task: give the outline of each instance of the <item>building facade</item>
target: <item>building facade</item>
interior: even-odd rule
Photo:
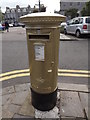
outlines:
[[[82,10],[86,3],[87,2],[90,0],[79,0],[75,1],[71,0],[68,0],[68,2],[65,0],[61,0],[60,3],[60,14],[65,15],[65,12],[70,9],[73,9],[74,8],[78,10],[79,16],[80,14],[81,9]]]
[[[8,23],[18,23],[19,22],[19,18],[24,15],[36,12],[45,12],[46,10],[46,6],[45,8],[43,4],[40,4],[40,11],[39,9],[39,5],[38,4],[33,7],[35,8],[31,8],[29,4],[28,7],[21,7],[18,5],[17,4],[16,8],[12,8],[6,7],[5,17],[5,21],[8,21]]]
[[[8,21],[8,23],[18,23],[19,22],[19,18],[22,16],[32,12],[33,10],[30,6],[29,4],[28,7],[21,7],[18,5],[17,4],[16,8],[12,8],[6,7],[5,17],[5,21]]]

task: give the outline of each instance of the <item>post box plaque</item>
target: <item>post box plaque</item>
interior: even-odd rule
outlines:
[[[34,49],[35,47],[35,60],[40,61],[44,61],[45,58],[44,53],[44,47],[46,46],[42,45],[35,45]]]

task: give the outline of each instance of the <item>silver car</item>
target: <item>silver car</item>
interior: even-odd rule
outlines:
[[[72,19],[68,21],[67,20],[67,24],[64,28],[64,33],[66,34],[70,33],[71,34],[75,34],[77,38],[78,37],[79,37],[83,34],[90,34],[90,16],[87,16],[83,17],[77,17]]]

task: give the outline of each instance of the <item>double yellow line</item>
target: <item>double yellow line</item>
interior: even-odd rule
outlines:
[[[84,70],[74,70],[62,69],[58,69],[58,76],[71,77],[81,77],[90,78],[90,71]],[[21,77],[22,77],[30,76],[30,72],[29,69],[26,69],[22,70],[15,70],[13,71],[0,74],[0,81],[3,81],[16,78]]]

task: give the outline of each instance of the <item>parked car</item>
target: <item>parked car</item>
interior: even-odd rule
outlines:
[[[18,26],[20,26],[24,28],[25,26],[26,25],[22,23],[18,23]]]
[[[64,33],[64,27],[67,25],[66,22],[62,22],[60,25],[60,32],[63,33]]]
[[[15,27],[20,27],[20,26],[24,28],[25,26],[25,24],[16,22],[12,25]]]
[[[5,30],[5,26],[2,26],[1,22],[0,25],[0,29],[1,31]]]
[[[78,37],[79,37],[83,34],[90,34],[90,16],[87,16],[83,17],[77,17],[72,19],[68,21],[67,20],[67,24],[64,28],[64,33],[66,34],[70,33],[71,34],[75,34],[77,38]]]
[[[13,27],[13,24],[9,24],[9,27]]]

